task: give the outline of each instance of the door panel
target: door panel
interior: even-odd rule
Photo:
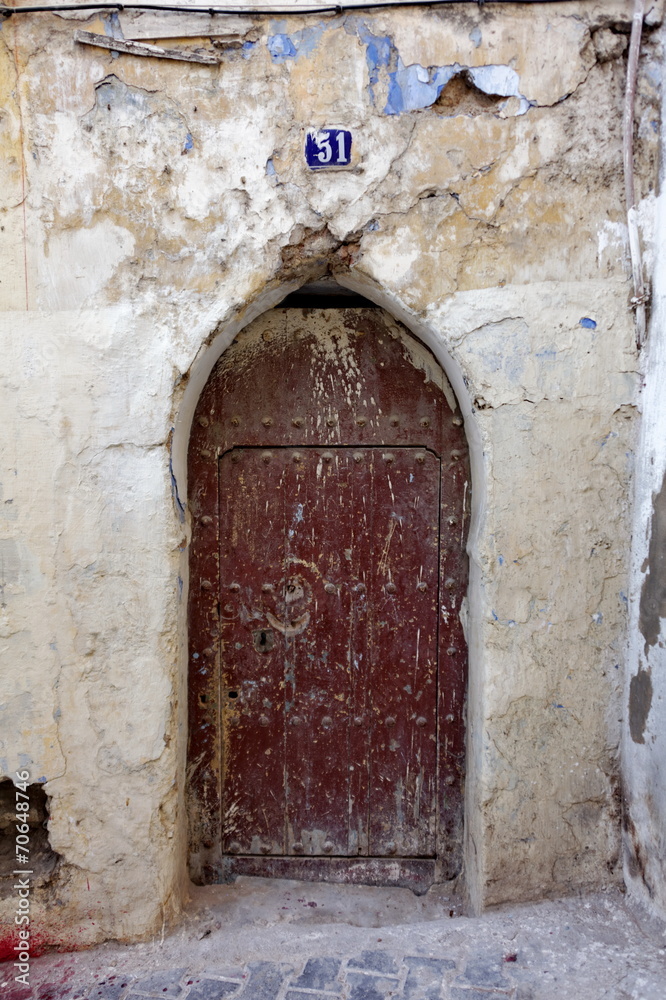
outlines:
[[[372,648],[368,686],[372,702],[372,739],[370,769],[370,851],[371,855],[430,856],[435,854],[437,802],[437,627],[439,532],[439,458],[423,450],[394,449],[375,453],[372,502],[374,563],[369,601],[372,609]]]
[[[221,457],[219,464],[220,520],[220,643],[222,726],[222,848],[227,853],[283,854],[285,849],[284,830],[284,696],[282,671],[283,651],[278,636],[271,630],[267,615],[276,610],[276,593],[264,588],[272,580],[277,588],[282,575],[285,555],[284,498],[279,481],[267,485],[261,452],[236,450]]]
[[[236,449],[220,459],[221,588],[220,601],[223,725],[223,848],[231,853],[341,856],[426,856],[434,854],[436,802],[436,665],[439,463],[434,455],[410,449],[309,449]]]
[[[307,449],[296,451],[286,449],[280,453],[285,467],[285,491],[287,502],[285,581],[304,595],[290,609],[286,619],[298,623],[298,631],[285,637],[285,693],[287,794],[285,803],[289,854],[344,856],[353,853],[350,841],[350,779],[349,712],[351,590],[349,586],[349,569],[344,554],[351,549],[352,514],[353,506],[347,457],[344,452]]]

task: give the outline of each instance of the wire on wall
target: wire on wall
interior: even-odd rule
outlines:
[[[365,10],[405,7],[435,7],[450,4],[473,4],[478,7],[510,4],[514,5],[560,3],[564,0],[381,0],[353,3],[337,3],[325,5],[301,5],[295,2],[286,7],[280,7],[269,4],[265,5],[231,6],[206,6],[172,5],[160,3],[116,3],[103,1],[98,3],[47,4],[23,6],[10,6],[0,4],[0,16],[8,17],[18,13],[62,12],[86,10],[143,11],[152,11],[234,15],[263,14],[292,15],[301,15],[311,13],[341,13]]]

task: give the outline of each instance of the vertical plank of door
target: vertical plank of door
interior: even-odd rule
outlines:
[[[441,862],[442,878],[454,878],[462,869],[462,834],[465,749],[465,707],[467,668],[467,650],[460,614],[467,578],[467,559],[465,551],[466,517],[465,501],[469,494],[469,466],[464,448],[460,446],[443,455],[441,497],[441,543],[440,658],[439,714],[440,724],[439,753],[440,807],[437,852]]]
[[[290,854],[345,856],[352,850],[349,813],[350,783],[349,728],[350,647],[349,634],[350,610],[351,497],[347,454],[342,450],[305,449],[297,450],[284,449],[286,510],[285,582],[304,596],[284,608],[285,624],[295,630],[286,643],[285,682],[287,817],[287,849]]]
[[[373,452],[373,565],[370,604],[372,611],[372,650],[369,683],[373,715],[370,764],[370,855],[433,856],[435,852],[437,801],[437,622],[439,562],[439,459],[430,452],[413,449],[380,449]]]
[[[371,719],[369,682],[370,662],[370,641],[369,592],[371,588],[372,559],[372,461],[367,461],[373,450],[360,448],[347,451],[350,474],[351,494],[351,539],[350,584],[351,590],[349,636],[350,684],[349,688],[350,734],[350,835],[351,853],[369,856],[369,806],[370,728]]]
[[[284,828],[284,696],[282,680],[283,637],[269,628],[267,613],[275,609],[284,558],[284,494],[281,481],[281,464],[259,449],[234,449],[219,460],[220,516],[220,639],[222,726],[223,849],[224,853],[283,854],[285,849]]]

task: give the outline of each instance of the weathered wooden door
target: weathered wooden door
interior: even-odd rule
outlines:
[[[190,454],[193,531],[190,589],[190,763],[193,875],[200,881],[214,881],[236,872],[407,884],[420,888],[459,872],[466,651],[459,614],[466,578],[464,546],[468,474],[462,423],[451,391],[434,359],[388,316],[377,309],[281,310],[267,314],[248,328],[218,363],[202,395],[195,419]]]

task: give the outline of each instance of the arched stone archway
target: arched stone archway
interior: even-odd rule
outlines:
[[[196,881],[216,881],[233,872],[408,884],[417,889],[461,871],[466,653],[460,613],[466,594],[465,538],[469,519],[470,484],[463,421],[450,385],[435,358],[382,310],[278,310],[251,324],[217,363],[198,402],[190,443],[189,484],[193,531],[190,567],[190,758],[191,872]],[[286,523],[295,502],[312,537],[298,545]],[[384,553],[397,526],[399,561],[392,567]],[[310,680],[294,685],[294,663],[309,660]],[[379,513],[369,528],[367,501],[371,497]],[[363,513],[365,529],[355,533],[354,524]],[[288,584],[300,600],[289,607]],[[325,664],[329,651],[338,668]]]

